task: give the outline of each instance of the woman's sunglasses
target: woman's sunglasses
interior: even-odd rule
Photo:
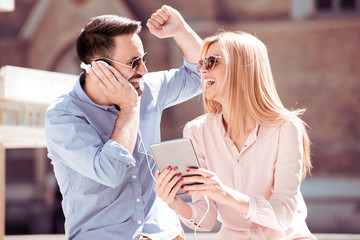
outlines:
[[[200,59],[197,65],[197,70],[200,74],[200,70],[205,63],[205,68],[208,72],[212,70],[215,66],[218,61],[217,60],[218,58],[222,58],[223,60],[223,57],[219,56],[210,56],[204,59]]]
[[[147,52],[145,52],[144,55],[139,57],[135,59],[131,62],[131,65],[124,64],[116,61],[109,58],[107,58],[103,57],[103,58],[97,60],[99,60],[104,59],[110,61],[110,62],[114,62],[121,65],[125,67],[129,67],[134,73],[140,66],[142,61],[143,62],[145,66],[148,56]]]

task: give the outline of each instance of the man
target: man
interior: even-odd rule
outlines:
[[[146,62],[146,54],[138,34],[140,30],[140,23],[129,19],[111,15],[95,17],[84,27],[77,40],[77,54],[88,72],[81,74],[72,91],[62,96],[48,108],[45,118],[45,125],[48,147],[48,155],[52,162],[54,170],[63,198],[62,205],[66,219],[65,226],[67,238],[79,240],[99,239],[104,240],[125,239],[181,239],[181,225],[176,215],[153,191],[155,182],[153,177],[155,170],[154,160],[148,155],[150,143],[160,142],[160,122],[163,109],[182,102],[200,93],[201,89],[201,81],[194,64],[198,59],[201,40],[187,24],[176,10],[168,6],[164,6],[153,14],[147,23],[150,32],[159,38],[173,37],[185,57],[184,65],[180,69],[147,74]],[[95,62],[100,59],[113,66]]]

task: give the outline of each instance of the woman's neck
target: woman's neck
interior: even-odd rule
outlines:
[[[248,137],[256,126],[256,121],[252,121],[248,114],[246,120],[245,132],[240,132],[243,130],[241,129],[236,130],[238,131],[237,133],[231,132],[228,131],[229,120],[230,116],[229,113],[226,108],[224,109],[223,107],[222,118],[222,123],[224,127],[225,131],[229,133],[229,136],[240,153],[241,151],[241,150],[244,146]]]
[[[222,109],[222,117],[223,125],[226,131],[228,132],[228,128],[230,116],[230,112],[228,106],[224,106],[223,104]],[[246,121],[246,127],[245,131],[247,131],[243,134],[250,133],[256,126],[256,122],[249,117],[249,114],[247,114]]]

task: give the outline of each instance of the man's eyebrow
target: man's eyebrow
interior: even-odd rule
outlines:
[[[127,64],[131,64],[134,60],[142,57],[142,55],[138,56],[136,56],[128,60]]]
[[[130,59],[126,62],[126,64],[130,64],[138,57],[134,57]]]

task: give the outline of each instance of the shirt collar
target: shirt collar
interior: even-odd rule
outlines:
[[[256,141],[257,137],[259,132],[260,126],[257,122],[255,127],[250,134],[247,139],[245,144],[249,145]],[[222,136],[225,138],[230,138],[228,134],[225,129],[224,125],[223,124],[223,117],[222,113],[220,114],[218,114],[218,123],[221,130]]]
[[[258,123],[257,122],[255,127],[250,134],[245,144],[249,146],[250,145],[255,142],[258,136],[259,132],[259,130],[260,128]]]

